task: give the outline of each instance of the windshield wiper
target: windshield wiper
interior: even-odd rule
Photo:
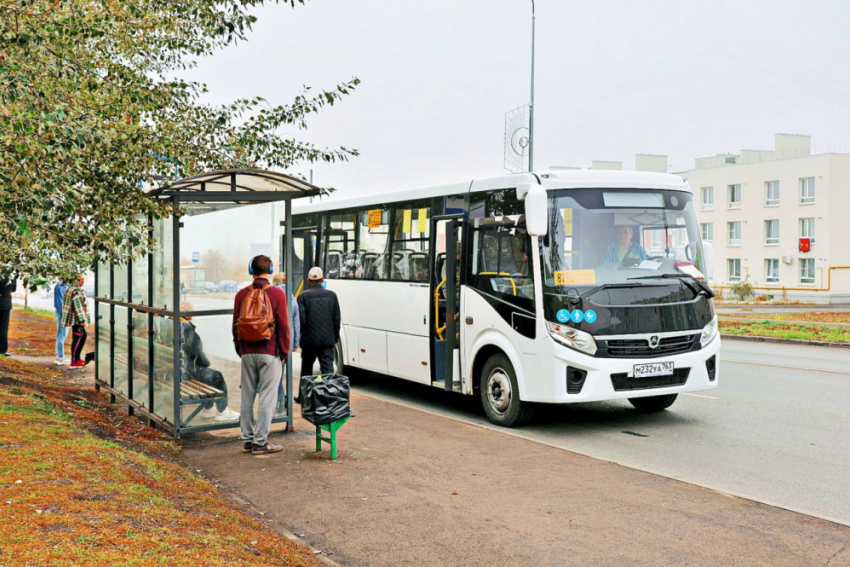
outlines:
[[[715,295],[711,289],[702,281],[692,275],[684,273],[662,273],[664,274],[642,276],[627,278],[630,280],[657,279],[678,279],[683,283],[697,295],[702,294],[709,298],[715,297]],[[690,283],[691,282],[695,283],[696,287]]]

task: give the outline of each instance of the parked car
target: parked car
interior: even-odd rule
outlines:
[[[233,292],[237,290],[237,285],[235,281],[231,280],[223,280],[219,282],[219,287],[222,292]]]
[[[204,288],[206,292],[212,293],[220,291],[219,290],[219,286],[213,282],[205,282],[204,284]]]

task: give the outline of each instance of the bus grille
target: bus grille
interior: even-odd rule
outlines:
[[[626,391],[668,387],[673,386],[680,386],[686,384],[690,372],[690,368],[677,368],[672,375],[641,378],[632,378],[628,377],[627,373],[621,373],[611,374],[611,380],[615,391]]]
[[[690,351],[699,336],[695,334],[661,337],[657,348],[650,348],[648,339],[611,340],[607,340],[607,352],[609,357],[616,358],[638,357],[642,358],[666,356]]]

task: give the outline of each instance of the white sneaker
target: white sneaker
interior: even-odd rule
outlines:
[[[222,412],[217,414],[214,420],[219,422],[232,421],[237,419],[240,417],[240,413],[232,410],[228,407]]]
[[[58,358],[60,359],[56,359],[54,362],[55,365],[63,365],[68,364],[68,361],[67,360],[63,358]]]
[[[200,412],[199,411],[198,417],[205,419],[212,419],[219,415],[214,409],[210,409],[208,410],[204,410]]]

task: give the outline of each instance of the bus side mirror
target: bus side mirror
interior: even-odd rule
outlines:
[[[702,243],[705,262],[705,266],[704,267],[706,271],[705,275],[707,282],[713,280],[713,245],[711,242],[707,242],[703,241]]]
[[[533,237],[541,237],[546,235],[547,231],[547,194],[545,189],[539,184],[521,184],[517,188],[517,195],[521,200],[524,193],[525,215],[526,227],[529,235]]]

